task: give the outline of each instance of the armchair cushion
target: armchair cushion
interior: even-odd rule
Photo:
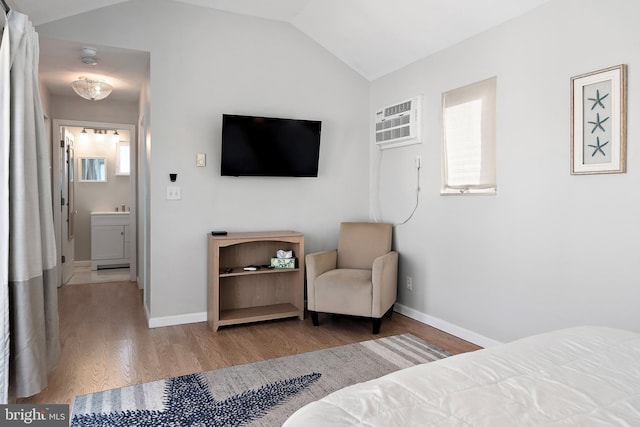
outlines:
[[[372,310],[372,274],[371,270],[350,269],[336,269],[327,272],[317,277],[315,281],[315,299],[316,303],[315,308],[316,311],[363,316],[370,317]]]
[[[371,269],[374,261],[378,257],[387,253],[391,250],[392,238],[392,225],[381,223],[343,222],[340,226],[340,232],[338,246],[337,268]]]

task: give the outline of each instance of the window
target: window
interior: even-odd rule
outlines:
[[[117,143],[116,171],[116,175],[130,175],[130,147],[128,142],[121,141]]]
[[[442,188],[440,194],[496,194],[496,188],[495,143],[496,137],[496,77],[443,93],[443,112]]]

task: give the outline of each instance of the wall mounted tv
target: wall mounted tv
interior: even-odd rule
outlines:
[[[221,176],[267,176],[290,177],[317,177],[321,130],[321,121],[247,116],[223,114],[222,124]]]

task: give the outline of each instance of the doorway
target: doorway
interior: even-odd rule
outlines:
[[[60,284],[77,283],[82,280],[88,283],[111,281],[137,281],[137,196],[136,142],[135,125],[128,124],[77,121],[53,119],[53,131],[54,139],[52,153],[54,200],[54,218],[56,233],[56,242],[59,255],[59,274]],[[109,271],[91,271],[91,212],[122,212],[125,209],[130,219],[127,229],[128,237],[124,243],[124,249],[129,260],[128,268]],[[82,165],[102,165],[104,174],[98,179],[83,173]]]

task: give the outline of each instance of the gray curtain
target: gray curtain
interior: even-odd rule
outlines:
[[[9,236],[9,212],[8,208],[9,200],[9,140],[10,116],[9,111],[10,67],[9,44],[7,19],[3,8],[0,17],[0,403],[7,403],[8,397],[9,369],[9,303],[8,280]]]
[[[38,36],[26,15],[12,11],[8,14],[10,50],[10,125],[9,150],[9,229],[8,270],[10,346],[9,371],[9,382],[10,394],[18,398],[37,394],[47,386],[47,376],[57,362],[60,352],[58,325],[57,298],[56,250],[52,209],[49,144],[44,131],[44,118],[38,88],[38,63],[39,51]]]

